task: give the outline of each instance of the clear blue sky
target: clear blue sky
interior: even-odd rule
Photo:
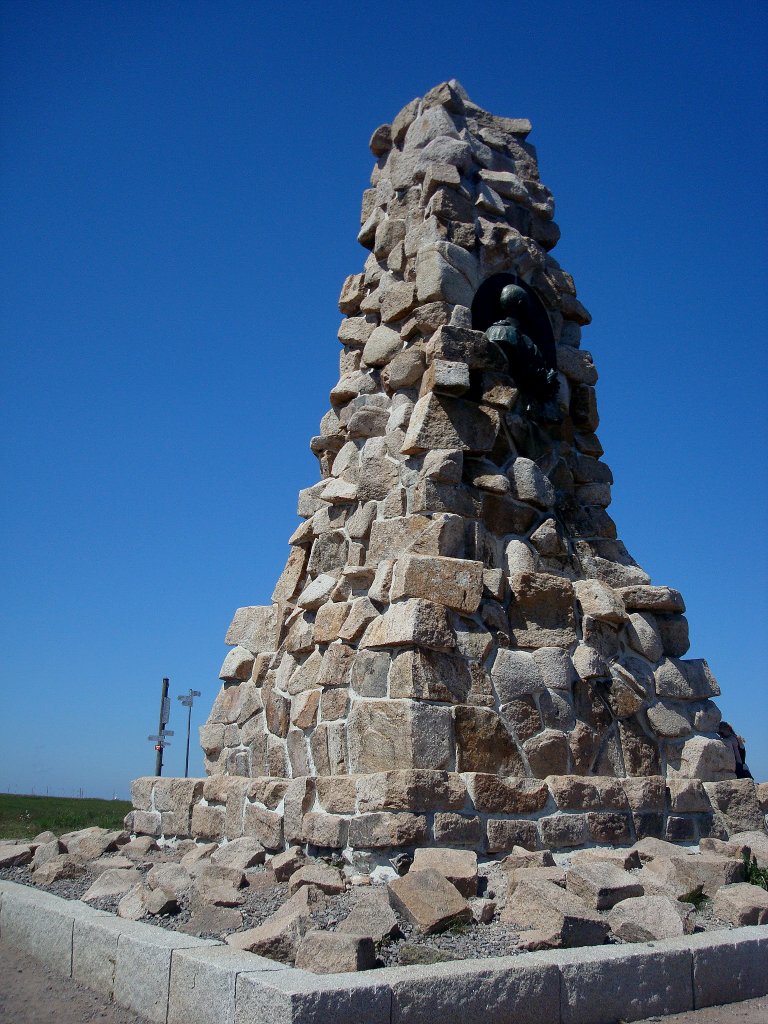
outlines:
[[[500,115],[531,117],[543,181],[555,192],[562,241],[555,252],[595,319],[583,338],[599,368],[600,435],[616,479],[612,512],[629,549],[655,580],[681,589],[688,603],[693,656],[706,656],[721,683],[723,714],[745,735],[754,775],[768,779],[768,718],[766,562],[765,5],[756,3],[440,3],[334,4],[5,2],[0,8],[2,127],[0,284],[3,308],[1,505],[0,790],[126,795],[130,778],[151,771],[160,679],[170,675],[173,696],[191,686],[204,692],[192,721],[202,723],[216,692],[226,626],[237,605],[267,602],[286,556],[298,489],[317,480],[316,463],[308,448],[338,374],[337,298],[344,276],[360,271],[366,252],[355,243],[361,195],[373,164],[366,144],[372,130],[439,81],[456,76],[476,102]],[[176,705],[167,773],[183,773],[183,717]],[[203,771],[194,736],[192,773]]]

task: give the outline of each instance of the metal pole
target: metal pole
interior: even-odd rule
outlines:
[[[188,720],[187,733],[186,746],[185,769],[185,773],[184,778],[188,777],[189,756],[190,742],[191,720],[192,701],[190,700],[188,707]]]
[[[163,746],[162,739],[165,725],[164,718],[164,714],[169,686],[169,679],[164,677],[162,681],[162,690],[160,708],[160,716],[158,732],[160,739],[157,745],[155,776],[161,776],[163,764]]]

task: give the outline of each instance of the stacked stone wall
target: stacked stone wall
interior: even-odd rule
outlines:
[[[232,647],[220,671],[223,685],[200,737],[209,779],[190,804],[194,835],[227,835],[248,816],[270,834],[322,846],[375,845],[373,815],[399,816],[381,827],[391,845],[462,840],[488,850],[520,828],[532,842],[550,843],[548,819],[566,822],[580,842],[624,841],[641,834],[705,835],[714,812],[702,785],[733,779],[735,757],[719,736],[718,686],[705,660],[684,658],[690,646],[683,598],[671,587],[654,585],[622,544],[608,512],[613,478],[597,436],[596,367],[580,336],[590,319],[571,278],[550,253],[559,238],[552,195],[541,182],[528,121],[493,116],[472,103],[458,83],[449,81],[411,103],[370,139],[376,162],[363,202],[358,240],[369,252],[362,271],[347,278],[341,291],[340,377],[312,445],[321,479],[301,492],[289,556],[269,604],[238,608],[225,640]],[[554,408],[545,415],[536,399],[522,389],[509,356],[480,327],[478,306],[508,279],[520,282],[546,329],[558,383]],[[366,782],[402,772],[427,774],[463,794],[456,807],[433,794],[430,806],[373,809],[365,804]],[[510,780],[517,800],[528,786],[545,803],[525,811],[477,805],[478,779]],[[674,794],[689,781],[697,796],[684,811]],[[562,807],[565,792],[579,792],[593,807]],[[322,804],[328,786],[346,796],[337,809]],[[304,792],[301,815],[284,803],[293,790]],[[151,804],[136,813],[156,816],[177,813]]]

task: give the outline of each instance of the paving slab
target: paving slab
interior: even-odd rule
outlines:
[[[252,974],[290,970],[281,963],[224,945],[203,948],[175,949],[172,953],[167,1022],[174,1024],[233,1024],[235,1017],[236,978],[245,971]]]

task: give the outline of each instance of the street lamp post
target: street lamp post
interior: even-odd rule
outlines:
[[[187,735],[186,744],[185,771],[184,777],[188,778],[189,756],[191,721],[191,713],[194,697],[200,696],[202,692],[190,689],[188,693],[177,697],[181,704],[188,709]]]

